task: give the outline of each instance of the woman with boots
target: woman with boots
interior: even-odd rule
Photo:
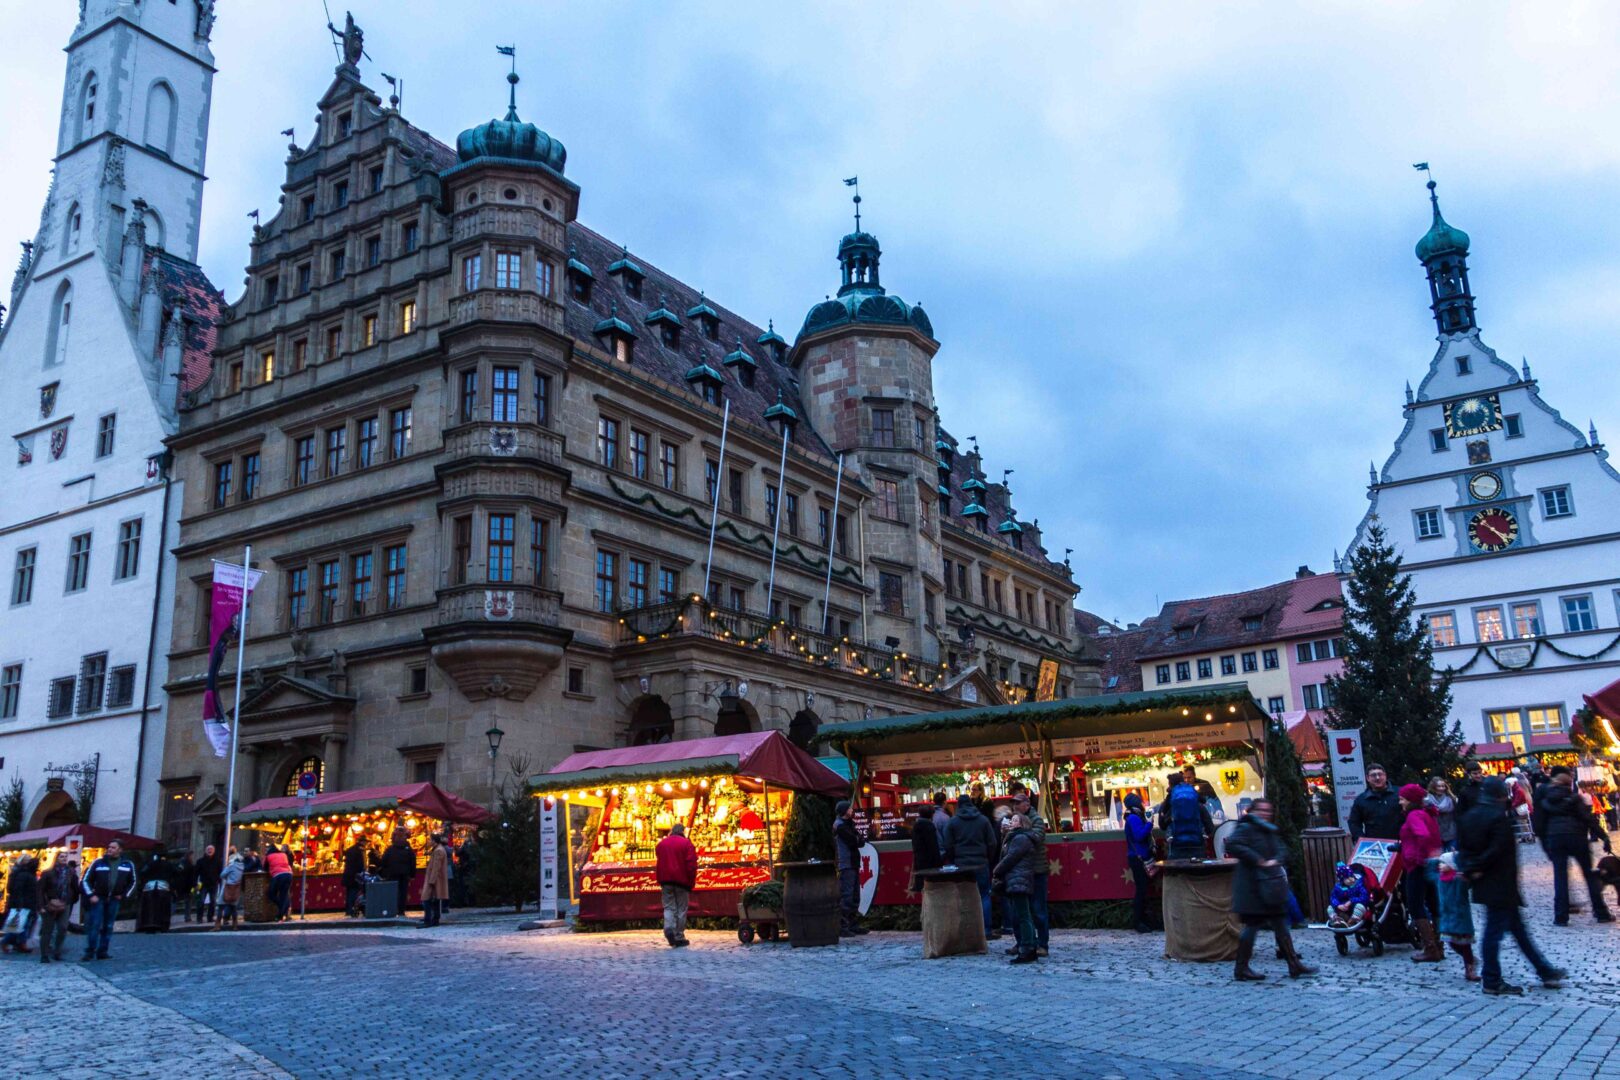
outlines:
[[[1238,860],[1232,887],[1232,910],[1241,917],[1243,923],[1234,970],[1234,979],[1241,981],[1261,981],[1264,977],[1250,967],[1259,928],[1266,926],[1272,930],[1280,954],[1287,960],[1289,977],[1294,978],[1315,973],[1316,969],[1304,964],[1297,953],[1288,928],[1289,885],[1284,866],[1285,847],[1282,835],[1272,820],[1274,809],[1270,801],[1263,798],[1253,801],[1226,843],[1226,855]]]
[[[1438,880],[1438,933],[1445,941],[1464,961],[1464,979],[1470,982],[1480,981],[1473,949],[1474,929],[1467,879],[1457,869],[1457,852],[1448,851],[1428,864],[1430,872]]]
[[[1437,812],[1426,801],[1428,794],[1422,786],[1412,782],[1398,791],[1399,804],[1405,815],[1399,837],[1401,844],[1399,853],[1403,874],[1403,894],[1409,916],[1417,930],[1419,940],[1414,944],[1413,962],[1441,962],[1443,954],[1434,924],[1429,899],[1428,861],[1440,854],[1441,844]]]

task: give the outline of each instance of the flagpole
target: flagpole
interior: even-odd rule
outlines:
[[[777,563],[781,512],[786,497],[785,486],[785,461],[788,449],[790,426],[785,420],[782,425],[782,441],[773,529],[770,567],[769,571],[766,607],[767,618],[774,618],[772,605],[775,571]]]
[[[830,635],[830,585],[833,567],[834,547],[836,538],[843,467],[843,453],[838,456],[834,503],[830,514],[827,556],[827,570],[824,590],[823,609],[824,616],[823,635]]]
[[[724,472],[724,462],[729,424],[730,402],[728,397],[724,403],[722,429],[716,473],[706,560],[703,597],[707,603],[712,572],[712,558],[715,541],[722,483]]]
[[[238,657],[234,689],[234,705],[232,714],[223,849],[221,853],[222,863],[228,863],[231,843],[238,733],[240,728],[240,713],[247,624],[247,610],[250,593],[248,583],[251,570],[251,544],[244,547],[243,573],[241,587],[240,623],[238,633]]]

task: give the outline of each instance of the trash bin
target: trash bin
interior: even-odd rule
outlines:
[[[1304,860],[1304,877],[1307,895],[1303,899],[1307,921],[1318,922],[1324,919],[1334,881],[1333,869],[1336,863],[1348,858],[1352,849],[1348,832],[1338,827],[1306,828],[1301,835]]]
[[[401,913],[397,910],[399,889],[397,883],[391,880],[375,880],[365,884],[364,903],[364,914],[367,919],[379,919],[396,917]]]

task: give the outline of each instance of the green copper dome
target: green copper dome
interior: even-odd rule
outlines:
[[[481,159],[498,159],[504,161],[540,164],[559,174],[563,173],[566,160],[566,150],[563,144],[535,125],[520,121],[515,105],[515,87],[518,77],[513,73],[507,77],[513,88],[513,100],[504,119],[494,120],[462,132],[456,140],[458,160],[463,164]]]
[[[1423,262],[1447,254],[1467,255],[1470,239],[1465,232],[1448,224],[1442,216],[1435,191],[1436,184],[1431,180],[1428,184],[1433,211],[1432,223],[1427,233],[1420,239],[1415,248],[1416,257]]]

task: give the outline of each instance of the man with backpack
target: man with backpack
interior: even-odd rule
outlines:
[[[1181,774],[1170,774],[1169,780],[1172,786],[1164,805],[1161,823],[1169,835],[1168,858],[1174,860],[1202,858],[1205,854],[1205,838],[1214,835],[1214,824],[1208,809],[1195,786],[1185,781]]]

